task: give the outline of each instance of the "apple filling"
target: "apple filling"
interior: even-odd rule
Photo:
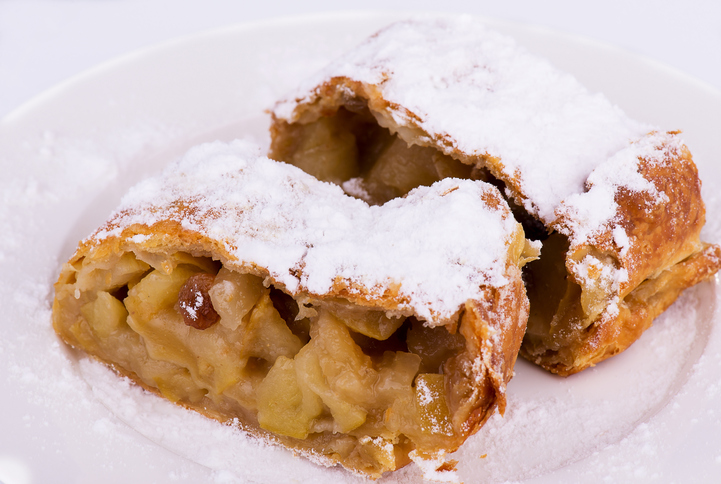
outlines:
[[[469,372],[460,370],[471,365],[462,318],[451,326],[428,327],[417,319],[359,306],[341,298],[316,299],[292,297],[274,286],[266,287],[258,275],[234,271],[207,257],[197,257],[180,252],[166,258],[140,251],[130,251],[101,260],[80,259],[72,264],[74,270],[58,283],[54,325],[69,343],[80,347],[174,402],[205,410],[209,415],[222,420],[238,419],[243,426],[294,447],[318,452],[347,467],[374,476],[407,464],[410,450],[430,454],[441,449],[454,450],[468,435],[462,424],[468,418]]]
[[[307,124],[277,122],[272,126],[273,136],[269,157],[290,163],[321,180],[342,185],[345,191],[372,204],[381,204],[405,194],[419,186],[428,186],[444,178],[476,178],[473,168],[440,152],[434,148],[408,144],[387,129],[380,126],[367,108],[359,108],[355,112],[341,107],[331,116],[323,116]]]

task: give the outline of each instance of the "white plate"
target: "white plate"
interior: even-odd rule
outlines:
[[[9,484],[37,482],[179,482],[360,482],[343,470],[322,468],[280,449],[263,446],[241,434],[136,389],[98,364],[76,356],[59,343],[50,327],[52,285],[63,261],[70,256],[77,242],[105,219],[126,189],[200,141],[249,137],[267,144],[267,107],[304,77],[370,33],[399,17],[386,14],[343,14],[276,21],[217,30],[138,52],[95,68],[51,90],[0,121],[0,306],[2,310],[0,346],[0,481]],[[495,417],[457,453],[460,478],[466,482],[520,480],[538,482],[618,480],[707,482],[721,473],[721,336],[717,327],[719,291],[714,281],[690,289],[629,351],[569,379],[556,378],[520,360],[509,388],[509,406],[505,418]],[[491,26],[515,36],[519,42],[579,77],[591,90],[600,90],[633,116],[668,129],[682,129],[701,171],[710,219],[704,239],[717,242],[721,239],[720,200],[712,191],[721,184],[721,148],[716,141],[721,121],[721,95],[676,72],[612,48],[552,32],[488,20]],[[415,482],[421,479],[417,469],[410,466],[381,481]]]

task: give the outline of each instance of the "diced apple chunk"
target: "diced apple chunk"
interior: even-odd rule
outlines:
[[[261,427],[272,432],[296,438],[305,439],[308,435],[312,421],[321,414],[323,408],[321,400],[316,394],[307,391],[303,392],[296,375],[295,361],[284,356],[279,356],[270,371],[257,390],[258,420]]]
[[[378,377],[377,373],[372,367],[371,360],[353,341],[346,326],[328,311],[320,310],[318,319],[311,325],[311,341],[300,352],[296,358],[299,376],[312,391],[319,395],[330,411],[341,432],[347,432],[363,424],[366,419],[367,407],[371,405],[374,399],[372,388]]]
[[[354,135],[336,122],[335,117],[322,117],[316,121],[303,126],[303,131],[300,144],[288,162],[321,180],[338,184],[358,175],[358,152]]]
[[[150,269],[149,265],[137,259],[131,251],[124,254],[115,264],[109,272],[110,277],[107,288],[114,289],[139,280],[142,275]]]
[[[138,319],[132,316],[128,318],[128,324],[143,337],[148,354],[154,359],[173,363],[188,370],[198,385],[213,391],[217,395],[240,380],[246,360],[238,348],[228,342],[218,325],[205,330],[198,330],[184,324],[181,316],[171,308],[161,311],[148,320]]]
[[[273,305],[269,295],[270,291],[266,289],[263,295],[252,310],[248,323],[243,329],[243,351],[245,355],[264,359],[272,365],[280,355],[291,358],[297,354],[303,345],[298,337],[294,335]]]
[[[84,305],[81,309],[81,313],[93,330],[99,337],[104,339],[121,327],[125,325],[128,313],[124,305],[117,299],[107,292],[103,291],[99,291],[95,300]]]
[[[406,318],[400,317],[389,317],[382,311],[373,311],[360,307],[354,307],[347,304],[335,304],[331,303],[324,306],[347,326],[354,331],[369,337],[382,341],[388,339],[403,323]]]
[[[123,254],[121,258],[111,258],[105,261],[101,264],[97,264],[90,270],[85,269],[81,270],[76,273],[77,278],[75,287],[82,292],[93,291],[99,289],[111,292],[127,284],[132,284],[141,278],[143,274],[149,270],[150,266],[139,260],[131,252]]]
[[[332,388],[322,370],[318,355],[318,347],[312,341],[302,349],[295,358],[299,382],[321,398],[323,403],[329,408],[334,420],[341,432],[348,432],[362,425],[366,421],[367,411],[360,406],[351,403]]]
[[[136,319],[150,320],[158,312],[164,309],[173,307],[177,301],[178,293],[189,277],[198,271],[190,266],[180,265],[167,275],[157,269],[147,275],[129,291],[128,296],[125,301],[126,306],[130,314]]]
[[[416,405],[420,421],[422,431],[426,434],[437,434],[449,436],[453,436],[453,428],[445,396],[444,381],[444,376],[440,374],[419,374],[416,379]]]
[[[377,373],[372,367],[371,358],[364,353],[351,337],[347,327],[328,311],[320,311],[318,319],[311,327],[311,341],[317,348],[318,360],[324,375],[334,391],[338,393],[351,402],[361,404],[371,404],[373,396],[369,394],[369,390],[377,379]]]
[[[376,405],[385,406],[390,406],[394,401],[403,399],[410,400],[413,394],[412,385],[415,377],[418,372],[421,360],[419,356],[414,354],[398,351],[399,352],[386,351],[381,362],[378,374],[378,378],[372,390],[375,395]]]
[[[261,296],[264,289],[261,278],[250,274],[241,274],[222,267],[216,276],[214,286],[208,291],[214,308],[221,318],[219,323],[232,331],[236,330]]]
[[[394,197],[402,196],[414,188],[423,185],[428,186],[439,180],[438,172],[434,162],[434,149],[413,145],[409,147],[402,139],[396,138],[391,145],[382,152],[368,174],[367,181],[371,187],[380,185],[391,189]]]
[[[456,178],[467,179],[471,178],[472,167],[439,152],[434,152],[432,160],[437,172],[439,179],[450,178]]]

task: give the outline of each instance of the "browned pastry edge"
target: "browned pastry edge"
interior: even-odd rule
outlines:
[[[673,152],[660,162],[640,159],[638,172],[655,186],[658,192],[667,196],[660,204],[650,193],[632,192],[622,187],[617,189],[615,198],[618,208],[612,224],[623,228],[631,244],[625,251],[614,240],[611,224],[603,231],[596,234],[585,244],[572,245],[566,256],[566,266],[571,280],[583,287],[585,282],[575,277],[573,266],[589,254],[599,258],[606,257],[615,269],[625,269],[628,277],[610,297],[618,297],[618,315],[605,310],[583,330],[581,339],[574,342],[567,350],[555,351],[549,348],[544,352],[529,339],[524,343],[521,355],[553,372],[565,376],[579,372],[625,350],[651,326],[652,321],[673,303],[682,291],[713,275],[721,268],[721,247],[700,242],[700,233],[705,221],[705,209],[701,196],[701,185],[696,167],[687,148],[683,146],[681,152]],[[561,230],[567,222],[562,215],[552,226]]]
[[[571,246],[566,263],[569,273],[573,274],[572,263],[579,261],[591,250],[614,259],[616,266],[627,270],[629,279],[621,282],[619,293],[622,299],[643,281],[663,271],[700,250],[700,233],[705,221],[705,209],[701,196],[701,185],[696,167],[688,150],[684,145],[681,152],[673,152],[661,162],[640,159],[638,173],[654,185],[657,191],[667,196],[661,203],[654,199],[655,195],[644,192],[633,192],[623,187],[616,188],[615,198],[618,208],[615,215],[604,231],[596,233],[586,243]],[[622,227],[629,238],[630,246],[625,251],[616,243],[611,229],[616,226]],[[552,224],[553,229],[568,233],[564,228],[572,226],[573,222],[563,215]]]
[[[703,250],[694,254],[687,259],[674,265],[654,278],[643,282],[626,296],[619,306],[620,314],[617,318],[603,317],[593,323],[586,331],[585,337],[574,346],[555,351],[534,345],[534,342],[527,341],[521,346],[520,355],[546,369],[562,376],[567,376],[577,373],[625,350],[641,336],[652,324],[653,320],[667,309],[684,290],[709,278],[718,270],[721,260],[721,248],[715,245],[706,244]]]

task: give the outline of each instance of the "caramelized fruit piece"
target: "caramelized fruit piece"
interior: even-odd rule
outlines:
[[[174,307],[183,318],[185,324],[196,329],[203,330],[207,329],[219,321],[219,316],[213,307],[208,291],[214,283],[215,276],[205,273],[199,273],[190,277],[180,289],[177,302]]]
[[[441,367],[444,362],[461,351],[465,345],[465,340],[460,333],[451,334],[446,327],[427,327],[421,322],[414,319],[407,335],[408,350],[420,356],[422,361],[421,366],[421,371],[425,373],[437,373],[441,371]]]
[[[453,429],[445,396],[444,381],[444,376],[437,374],[419,374],[416,379],[416,403],[422,431],[427,434],[437,434],[449,436],[453,436]]]
[[[266,377],[257,389],[258,419],[260,427],[279,434],[302,439],[307,437],[313,420],[320,415],[323,409],[321,399],[315,394],[307,390],[304,392],[297,379],[295,361],[284,356],[279,356]]]

